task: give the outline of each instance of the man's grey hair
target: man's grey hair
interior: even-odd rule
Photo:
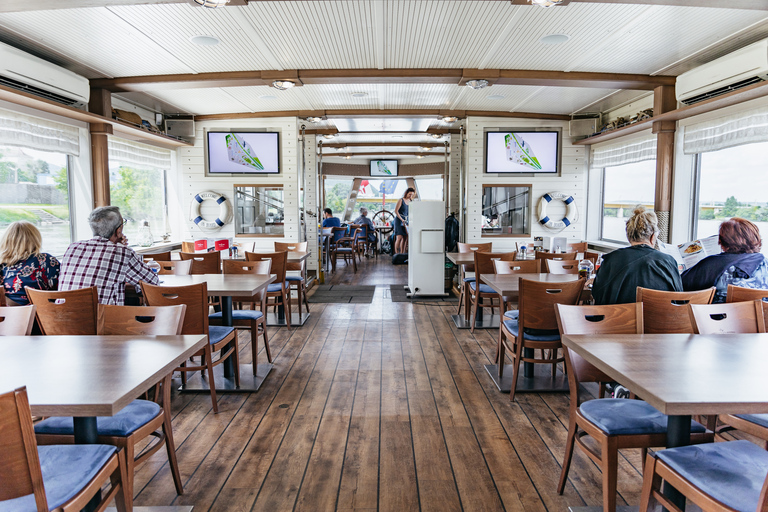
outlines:
[[[121,225],[122,221],[121,215],[117,206],[106,206],[94,209],[89,216],[88,221],[94,236],[98,236],[109,239]]]
[[[367,214],[368,213],[368,209],[365,207],[361,207],[359,210],[360,214],[363,215]]]

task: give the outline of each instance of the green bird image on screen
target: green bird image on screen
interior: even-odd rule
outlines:
[[[229,160],[240,165],[252,167],[258,170],[263,170],[264,168],[262,164],[249,144],[235,134],[227,134],[225,138]]]
[[[382,161],[377,161],[378,171],[385,174],[390,175],[392,174],[390,170],[387,167]]]
[[[509,160],[517,164],[529,167],[535,170],[541,170],[542,168],[531,147],[527,144],[523,138],[518,135],[512,133],[505,136],[505,142],[508,160]]]

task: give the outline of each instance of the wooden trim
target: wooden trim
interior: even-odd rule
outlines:
[[[612,89],[652,90],[659,86],[666,85],[674,85],[677,77],[660,75],[656,76],[633,74],[625,74],[582,72],[545,71],[523,70],[500,70],[499,76],[495,83],[499,85],[515,85],[561,87],[605,88]]]
[[[379,152],[356,152],[358,153],[351,152],[347,154],[343,153],[322,153],[323,157],[338,157],[343,158],[347,156],[355,157],[356,156],[375,156],[379,155],[394,156],[435,156],[444,157],[445,153],[418,152],[398,151],[389,152],[381,151]]]
[[[91,169],[93,185],[93,208],[111,205],[109,177],[109,162],[108,135],[104,133],[96,133],[92,132],[90,137],[91,141]]]
[[[676,6],[716,8],[723,8],[724,6],[721,1],[717,0],[580,0],[580,2],[597,3],[626,4],[639,5]],[[757,10],[764,11],[768,10],[768,4],[761,0],[735,0],[727,3],[727,8],[732,9]],[[512,0],[512,5],[531,5],[528,0]],[[561,4],[557,6],[564,6],[569,4],[573,0],[566,0]]]
[[[249,188],[258,187],[273,188],[280,187],[284,187],[284,184],[280,183],[281,184],[234,184],[233,187],[245,187]]]
[[[428,147],[433,148],[438,147],[442,148],[446,145],[439,143],[399,142],[349,142],[347,143],[339,143],[323,144],[323,148],[334,148],[357,147],[384,146],[391,146],[395,147],[399,146],[410,147]]]
[[[235,238],[284,238],[288,235],[286,233],[280,234],[263,234],[253,233],[239,234],[235,233]]]
[[[195,116],[195,121],[218,120],[223,120],[280,117],[341,117],[360,116],[393,117],[411,116],[440,117],[451,115],[462,118],[469,116],[536,119],[570,121],[571,117],[567,115],[544,113],[493,111],[470,110],[464,111],[449,111],[437,109],[388,109],[384,110],[374,109],[333,109],[329,110],[309,111],[290,110],[286,111],[268,111],[199,115]],[[327,131],[322,133],[336,133],[336,129],[319,129]],[[306,130],[306,133],[321,133],[317,130]]]
[[[657,121],[652,124],[653,133],[657,134],[656,179],[654,209],[658,212],[671,212],[674,159],[674,142],[676,126],[676,121]],[[654,90],[654,113],[664,114],[675,109],[676,105],[675,91],[673,86],[660,86]],[[665,244],[669,240],[662,240]]]
[[[483,183],[481,186],[482,189],[481,200],[486,188],[498,188],[521,187],[527,187],[529,196],[528,207],[529,211],[533,213],[535,207],[533,195],[533,184],[503,183]],[[496,234],[483,234],[481,225],[479,236],[482,238],[529,238],[532,236],[533,226],[535,217],[531,217],[529,216],[527,229],[527,233],[523,234],[502,233]],[[482,206],[480,209],[482,217]]]

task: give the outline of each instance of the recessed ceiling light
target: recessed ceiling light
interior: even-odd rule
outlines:
[[[546,8],[554,6],[559,4],[563,2],[563,0],[530,0],[532,4],[541,6],[542,7]]]
[[[194,0],[195,3],[204,7],[209,8],[217,8],[224,7],[230,0]]]
[[[275,80],[272,84],[273,87],[279,90],[286,90],[292,88],[296,85],[295,82],[288,80]]]
[[[487,96],[487,99],[494,100],[500,100],[505,98],[505,96],[497,94],[493,94],[495,95],[491,95]]]
[[[401,135],[392,135],[391,137],[394,139],[402,139],[405,137]]]
[[[338,135],[336,134],[325,134],[322,136],[326,139],[332,139]]]
[[[347,159],[351,159],[352,158],[351,155],[348,155],[343,158]]]
[[[276,96],[272,95],[263,95],[259,96],[259,99],[266,100],[273,100],[277,98]]]
[[[214,46],[219,44],[220,40],[214,36],[206,35],[197,35],[189,38],[190,42],[198,45],[205,46]]]
[[[323,117],[319,117],[311,116],[306,118],[306,121],[311,123],[315,123],[323,121],[324,119]]]
[[[352,97],[359,98],[365,97],[369,94],[365,92],[352,92],[351,95]]]
[[[570,38],[570,36],[563,34],[550,34],[539,39],[542,44],[553,45],[561,44],[567,42]]]
[[[467,86],[473,89],[477,90],[482,89],[488,86],[489,84],[488,80],[482,79],[475,79],[473,80],[468,80],[466,83]]]
[[[457,121],[458,119],[457,117],[453,116],[445,116],[443,117],[442,118],[443,122],[449,123],[453,123]]]
[[[431,135],[433,139],[440,139],[444,136],[442,134],[438,133],[433,133]]]
[[[423,146],[419,148],[421,149],[419,150],[426,151],[431,151],[433,147]]]
[[[424,155],[417,155],[417,159],[423,159],[424,157]]]

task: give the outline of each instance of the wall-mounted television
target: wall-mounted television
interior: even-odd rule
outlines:
[[[207,175],[276,174],[280,172],[279,163],[279,132],[221,131],[208,131],[206,139]]]
[[[501,132],[486,132],[486,160],[485,173],[558,173],[560,160],[560,130],[542,131],[532,131],[514,130]]]
[[[398,160],[370,160],[370,177],[389,177],[398,176]]]

